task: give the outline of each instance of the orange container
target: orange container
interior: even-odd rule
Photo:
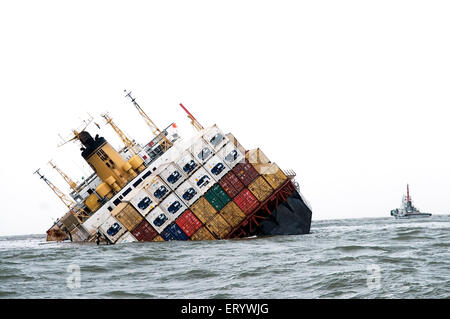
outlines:
[[[236,227],[241,221],[245,219],[246,215],[244,213],[237,205],[234,201],[230,201],[219,213],[232,227]]]
[[[127,230],[131,232],[143,219],[143,216],[129,203],[122,202],[116,207],[115,207],[111,213]]]
[[[224,239],[226,235],[227,235],[231,232],[232,228],[223,217],[219,214],[216,214],[211,220],[206,223],[206,226],[211,233],[217,238],[220,239]]]
[[[259,176],[256,180],[251,183],[248,188],[257,199],[261,202],[265,200],[272,194],[274,190],[262,176]]]
[[[190,209],[202,223],[205,223],[211,219],[217,212],[215,209],[208,201],[205,197],[201,197],[200,199],[193,204],[190,208]]]
[[[203,240],[214,240],[216,239],[209,231],[205,226],[202,226],[195,234],[191,236],[190,240],[198,241]]]

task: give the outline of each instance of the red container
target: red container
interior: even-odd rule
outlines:
[[[243,212],[248,215],[252,213],[259,205],[259,203],[255,196],[247,189],[245,189],[237,195],[234,199],[234,201]]]
[[[176,221],[176,223],[184,232],[188,237],[191,237],[197,230],[203,226],[202,222],[189,210],[187,210],[181,215],[180,215]]]
[[[259,175],[255,168],[246,160],[246,161],[242,163],[238,163],[233,169],[232,171],[242,183],[246,186],[248,186],[252,181],[256,179]]]
[[[219,182],[219,184],[230,197],[233,198],[244,188],[244,185],[237,177],[232,171],[229,171]]]
[[[158,234],[156,230],[144,219],[144,220],[137,225],[131,232],[132,235],[139,241],[152,241]]]

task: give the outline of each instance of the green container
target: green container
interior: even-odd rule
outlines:
[[[229,196],[228,195],[219,184],[217,184],[212,187],[215,194],[223,204],[224,206],[231,200]]]
[[[226,193],[220,186],[219,184],[215,184],[205,195],[205,197],[212,206],[218,211],[222,209],[230,200],[230,198]]]
[[[212,191],[211,193],[207,193],[206,192],[205,197],[208,201],[217,211],[221,210],[224,206],[224,205],[219,199]]]

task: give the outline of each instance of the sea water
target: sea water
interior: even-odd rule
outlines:
[[[134,243],[105,246],[98,246],[94,244],[56,243],[46,243],[44,235],[0,237],[0,298],[412,298],[450,298],[450,215],[437,215],[429,218],[409,220],[397,220],[389,218],[355,219],[313,221],[310,235],[268,237],[239,240]]]

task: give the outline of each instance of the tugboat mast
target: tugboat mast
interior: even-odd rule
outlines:
[[[407,184],[407,202],[409,203],[411,201],[409,188],[409,184]]]

